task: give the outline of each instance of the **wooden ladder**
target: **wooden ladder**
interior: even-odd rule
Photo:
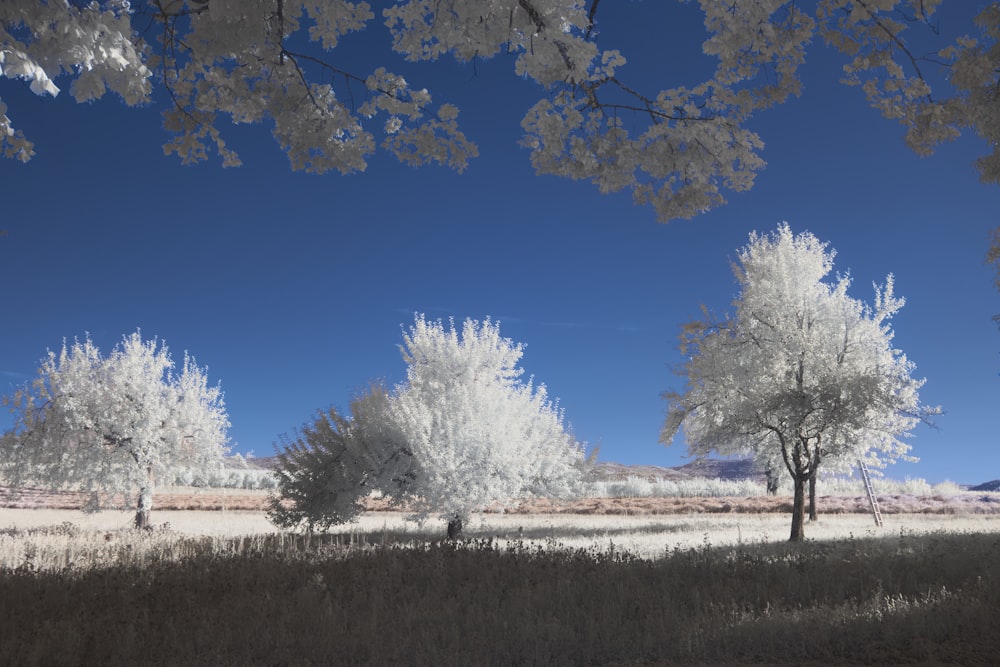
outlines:
[[[882,527],[883,521],[876,496],[871,483],[869,472],[863,460],[859,459],[858,464],[862,477],[876,525]]]

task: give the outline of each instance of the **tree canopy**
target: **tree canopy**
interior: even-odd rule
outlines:
[[[155,485],[192,469],[204,470],[221,465],[226,449],[228,422],[220,387],[207,385],[207,373],[186,354],[179,374],[175,374],[167,346],[156,340],[144,341],[137,331],[123,339],[105,358],[88,337],[47,355],[33,383],[6,399],[15,415],[14,428],[4,436],[1,461],[7,482],[17,486],[26,483],[42,484],[52,488],[71,488],[92,493],[92,509],[99,509],[104,494],[129,496],[138,490],[136,527],[147,527]]]
[[[448,55],[461,62],[512,54],[514,73],[539,85],[539,99],[522,116],[523,143],[537,172],[590,181],[603,192],[630,191],[636,203],[653,205],[660,220],[691,217],[725,203],[725,192],[749,190],[762,167],[763,139],[747,126],[756,113],[801,93],[800,66],[819,41],[845,54],[844,82],[861,87],[871,105],[906,128],[906,142],[921,155],[969,128],[983,138],[990,152],[976,163],[984,181],[1000,182],[1000,117],[995,112],[1000,71],[1000,2],[987,2],[967,25],[969,33],[948,40],[938,35],[936,17],[942,0],[822,0],[806,4],[784,0],[699,0],[707,35],[701,51],[717,61],[711,77],[691,87],[668,81],[647,91],[630,80],[628,44],[604,44],[601,28],[606,5],[597,0],[414,0],[385,3],[379,12],[368,3],[343,0],[108,0],[86,4],[64,0],[8,0],[0,4],[0,75],[25,80],[37,95],[58,95],[60,78],[71,78],[70,95],[82,102],[114,92],[129,106],[150,102],[156,85],[170,98],[163,122],[170,137],[163,149],[186,163],[203,161],[214,151],[228,167],[240,164],[238,152],[226,142],[221,129],[226,119],[235,124],[267,124],[294,168],[317,173],[362,171],[378,145],[408,165],[441,164],[461,171],[479,151],[458,123],[459,109],[374,61],[363,71],[349,71],[338,64],[337,47],[348,34],[373,29],[379,19],[392,37],[392,50],[410,61],[431,61]],[[36,151],[0,98],[0,152],[26,162]]]
[[[522,380],[523,370],[517,366],[524,348],[501,336],[497,322],[465,320],[460,333],[453,325],[447,330],[441,321],[427,322],[421,315],[404,337],[403,355],[408,365],[407,382],[397,389],[392,414],[420,467],[414,502],[418,510],[461,521],[491,506],[508,504],[529,496],[566,496],[580,479],[584,459],[582,449],[564,427],[562,412],[548,398],[545,386]]]
[[[383,387],[375,384],[368,393],[352,402],[350,418],[339,415],[335,409],[320,412],[311,424],[304,425],[293,439],[285,437],[281,442],[274,471],[278,490],[269,498],[268,518],[277,526],[287,528],[302,527],[323,529],[353,521],[365,508],[364,500],[375,491],[400,504],[416,476],[413,454],[388,413],[390,397]]]
[[[561,410],[549,400],[544,386],[520,379],[524,371],[517,366],[524,347],[500,335],[497,322],[466,320],[460,330],[419,316],[404,337],[403,356],[408,365],[407,380],[388,393],[377,386],[352,404],[352,419],[323,413],[279,454],[278,495],[272,505],[271,517],[283,527],[300,524],[327,526],[353,519],[363,508],[360,500],[375,490],[412,509],[419,518],[434,514],[449,522],[449,536],[457,536],[471,514],[492,507],[508,505],[528,496],[569,496],[582,479],[584,462],[583,449],[566,430]]]
[[[814,482],[820,466],[837,471],[861,459],[877,468],[909,455],[910,446],[902,439],[922,420],[940,411],[920,404],[918,392],[924,381],[910,377],[915,367],[900,350],[892,348],[891,318],[905,303],[894,295],[892,275],[876,291],[872,307],[847,295],[850,279],[845,274],[828,281],[835,253],[808,231],[795,236],[785,223],[768,237],[752,233],[733,270],[742,289],[734,304],[735,316],[690,323],[682,336],[682,350],[687,360],[678,372],[687,378],[685,393],[668,393],[668,415],[661,439],[668,446],[682,425],[690,454],[701,457],[711,452],[754,457],[762,468],[774,469],[783,466],[791,477],[795,491],[791,540],[802,539],[805,483]]]

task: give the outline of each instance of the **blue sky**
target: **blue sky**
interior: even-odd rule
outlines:
[[[47,349],[87,332],[105,351],[134,329],[165,340],[178,361],[188,349],[225,390],[235,451],[270,456],[273,442],[331,404],[341,409],[374,378],[399,383],[406,373],[397,347],[415,311],[436,318],[494,317],[505,335],[526,344],[523,367],[557,397],[578,439],[600,448],[600,460],[670,466],[686,463],[682,444],[666,448],[656,442],[665,412],[660,392],[683,384],[672,374],[680,325],[698,315],[701,303],[723,312],[738,291],[728,264],[753,230],[767,232],[786,220],[796,232],[808,230],[837,249],[836,268],[854,276],[853,296],[871,300],[871,283],[892,272],[907,304],[895,321],[897,345],[916,363],[924,402],[945,407],[936,430],[919,427],[911,439],[918,464],[897,464],[888,475],[976,483],[1000,477],[995,418],[1000,400],[1000,334],[990,318],[1000,306],[985,259],[989,230],[999,225],[1000,187],[981,184],[971,163],[985,148],[973,138],[943,147],[931,158],[918,158],[903,145],[901,128],[868,108],[860,91],[838,84],[841,56],[815,47],[804,70],[805,95],[756,118],[768,166],[751,192],[729,195],[729,205],[693,220],[658,224],[651,209],[633,207],[629,195],[600,195],[592,185],[533,175],[528,151],[517,146],[520,119],[541,91],[514,76],[510,57],[463,66],[448,62],[415,67],[383,56],[387,37],[369,32],[347,44],[359,61],[372,54],[461,109],[460,121],[481,152],[463,175],[437,168],[411,169],[380,153],[364,174],[315,176],[292,172],[266,128],[222,128],[246,164],[225,170],[216,161],[186,168],[162,154],[161,100],[147,108],[128,109],[113,98],[81,106],[67,96],[37,98],[22,82],[0,79],[0,93],[13,119],[36,143],[37,155],[28,165],[1,160],[0,270],[6,325],[0,329],[0,394],[29,379]],[[678,18],[697,17],[696,8],[666,2],[601,6],[604,48],[625,44],[628,77],[668,85],[693,82],[709,61],[699,56],[701,34]]]

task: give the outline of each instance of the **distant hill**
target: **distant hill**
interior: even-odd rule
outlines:
[[[277,456],[270,456],[268,457],[256,457],[243,459],[245,463],[249,467],[269,470],[276,467],[278,460]]]
[[[1000,491],[1000,480],[993,480],[976,486],[972,486],[967,489],[973,491],[984,491],[988,492],[995,491]]]

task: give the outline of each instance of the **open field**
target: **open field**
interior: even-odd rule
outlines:
[[[865,515],[831,515],[807,527],[807,543],[785,544],[788,516],[735,514],[674,516],[490,515],[468,527],[470,539],[455,545],[439,539],[444,525],[405,523],[400,513],[371,512],[339,534],[317,535],[272,532],[259,513],[161,511],[154,520],[171,525],[151,532],[128,530],[130,514],[117,512],[88,515],[66,510],[1,510],[0,515],[0,665],[100,664],[105,665],[535,665],[989,665],[1000,652],[1000,565],[1000,516],[899,515],[878,530]]]
[[[806,523],[806,543],[788,545],[789,497],[673,497],[585,498],[567,502],[532,501],[509,513],[487,513],[467,524],[463,543],[447,543],[441,520],[416,524],[376,499],[357,522],[320,535],[277,531],[262,513],[266,491],[174,489],[156,494],[152,531],[131,531],[132,511],[81,512],[82,495],[33,493],[1,496],[0,530],[0,665],[463,665],[647,665],[991,665],[1000,653],[1000,496],[991,493],[899,494],[881,499],[885,526],[876,527],[863,497],[821,496],[819,521]]]
[[[471,520],[463,535],[470,540],[491,539],[502,545],[522,543],[533,547],[571,549],[614,549],[627,551],[641,558],[659,559],[672,550],[745,544],[779,543],[788,539],[790,515],[782,513],[748,514],[728,514],[610,515],[560,514],[487,514]],[[57,570],[69,566],[72,554],[90,539],[89,557],[108,562],[102,552],[115,553],[123,543],[132,544],[137,553],[146,548],[162,551],[162,545],[183,537],[203,537],[219,540],[244,536],[259,536],[279,532],[261,512],[153,510],[154,525],[165,527],[149,538],[136,540],[131,530],[132,512],[106,511],[89,515],[76,510],[46,510],[0,509],[0,567],[15,568],[22,564],[27,543],[21,533],[60,525],[65,529],[36,535],[32,540],[36,567]],[[885,526],[878,528],[870,515],[860,514],[821,515],[818,522],[806,522],[806,539],[818,541],[909,535],[913,536],[942,531],[949,533],[1000,533],[1000,515],[908,514],[885,516]],[[379,543],[404,541],[423,542],[439,541],[445,534],[445,522],[432,518],[421,525],[407,520],[405,512],[367,512],[355,523],[333,528],[329,533],[345,545],[355,541]]]
[[[716,486],[724,485],[743,486],[724,480],[701,480],[680,494],[629,495],[625,493],[580,498],[572,500],[529,499],[506,512],[522,514],[651,515],[665,514],[768,513],[791,513],[792,500],[788,495],[773,496],[742,493],[696,495],[689,491],[701,488],[717,491]],[[882,514],[1000,514],[1000,492],[966,492],[953,485],[946,493],[924,484],[913,484],[919,492],[882,493],[878,496]],[[167,487],[157,490],[154,496],[154,513],[163,510],[184,510],[263,511],[268,503],[268,491],[257,490]],[[87,503],[87,494],[74,492],[56,492],[35,488],[11,489],[0,486],[0,508],[47,509],[79,509]],[[834,494],[821,494],[818,500],[819,511],[825,514],[870,513],[868,498],[849,487]],[[393,510],[386,500],[369,498],[366,503],[371,511]],[[111,507],[123,505],[123,498],[106,498],[104,504]],[[653,485],[653,491],[670,491],[667,484]],[[899,490],[905,489],[910,483],[893,483]],[[622,486],[634,488],[633,482]]]

